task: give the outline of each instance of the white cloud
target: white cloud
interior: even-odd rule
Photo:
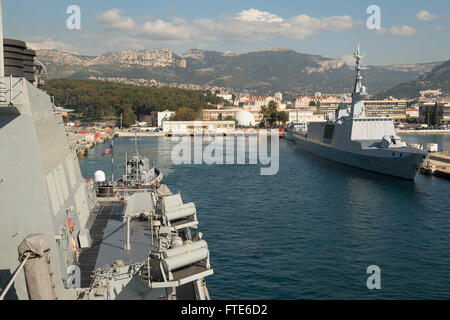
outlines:
[[[407,36],[415,34],[416,32],[415,28],[411,27],[407,25],[403,25],[401,26],[392,26],[389,30],[389,34],[394,35]]]
[[[441,31],[445,30],[447,28],[443,26],[436,26],[436,30]]]
[[[122,16],[123,10],[117,9],[111,9],[96,17],[94,20],[104,25],[106,29],[119,30],[131,30],[135,27],[135,23],[131,18]]]
[[[425,21],[430,21],[438,18],[438,16],[434,14],[432,14],[428,11],[426,10],[422,10],[416,14],[418,20]]]
[[[161,19],[149,20],[139,24],[132,19],[123,15],[123,10],[117,9],[112,9],[96,17],[96,21],[104,26],[105,31],[119,32],[121,36],[135,38],[134,43],[149,43],[149,41],[159,41],[159,43],[178,43],[223,41],[236,42],[252,42],[265,41],[269,39],[279,37],[287,39],[304,39],[311,35],[326,31],[339,32],[353,27],[357,22],[349,16],[333,16],[321,18],[317,18],[302,14],[286,19],[265,11],[261,11],[253,8],[230,15],[224,15],[215,19],[207,18],[196,19],[189,21],[184,19],[176,18],[171,21],[165,21]]]
[[[378,34],[384,34],[388,31],[387,30],[386,28],[382,28],[378,29],[375,29],[375,33]]]
[[[70,52],[75,53],[77,53],[71,45],[49,38],[37,37],[33,37],[28,41],[26,42],[27,46],[35,50],[44,49],[53,49]]]
[[[262,11],[252,8],[248,10],[244,10],[236,15],[236,19],[246,21],[253,22],[257,21],[259,22],[276,23],[280,23],[284,21],[284,19],[268,12]]]

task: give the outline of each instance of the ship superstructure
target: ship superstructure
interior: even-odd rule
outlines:
[[[305,122],[298,121],[289,122],[283,132],[283,137],[288,140],[293,141],[294,141],[294,133],[298,132],[299,133],[306,133],[307,131],[307,123]]]
[[[360,51],[358,42],[357,52],[353,55],[356,60],[356,76],[353,89],[350,113],[344,103],[340,103],[336,116],[336,122],[315,122],[309,123],[307,133],[298,132],[293,134],[295,141],[300,148],[324,158],[351,166],[384,174],[411,180],[414,180],[429,154],[424,151],[409,147],[396,134],[392,117],[367,117],[365,113],[364,100],[367,94],[367,89],[362,84],[361,61],[364,57]]]
[[[149,188],[162,181],[163,175],[161,171],[150,164],[150,162],[148,158],[140,154],[137,145],[138,140],[136,136],[134,140],[135,148],[134,153],[131,158],[127,158],[124,172],[123,177],[119,182],[128,188]]]

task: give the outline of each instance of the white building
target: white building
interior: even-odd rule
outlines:
[[[162,122],[164,121],[168,121],[170,119],[171,115],[175,113],[176,112],[172,111],[166,110],[167,111],[158,112],[158,116],[157,114],[158,120],[158,127],[162,127]]]
[[[163,126],[163,132],[178,134],[206,133],[225,133],[228,131],[234,131],[235,127],[235,121],[164,121]]]
[[[228,94],[217,94],[217,96],[223,98],[224,100],[231,101],[233,100],[233,97],[231,93],[226,93]]]
[[[317,114],[312,111],[313,110],[297,109],[287,109],[283,111],[288,112],[289,118],[288,122],[318,122],[325,121],[324,114]]]

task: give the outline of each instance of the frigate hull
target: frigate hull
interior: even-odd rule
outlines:
[[[334,147],[308,140],[302,136],[296,134],[294,137],[296,144],[303,150],[329,160],[350,166],[382,174],[409,180],[414,180],[418,173],[426,157],[423,151],[410,148],[392,149],[383,150],[378,148],[374,149],[362,149],[358,152],[342,150]]]

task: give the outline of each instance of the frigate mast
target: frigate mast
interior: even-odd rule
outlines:
[[[354,90],[352,94],[351,116],[355,118],[361,117],[365,117],[364,98],[367,94],[367,90],[365,86],[362,85],[362,78],[361,70],[367,69],[361,66],[361,60],[366,57],[360,52],[360,45],[358,39],[357,50],[353,55],[356,60],[356,64],[355,68],[356,72],[356,77],[354,86]]]
[[[139,156],[138,147],[137,149],[137,144],[138,138],[137,140],[137,135],[135,132],[135,136],[134,139],[131,140],[134,141],[135,152],[135,156]]]
[[[354,93],[361,93],[362,85],[362,79],[361,70],[366,69],[361,66],[361,60],[365,58],[365,57],[360,51],[360,49],[359,40],[357,46],[357,50],[353,55],[353,56],[356,60],[356,66],[355,68],[356,72],[356,76],[354,88]]]

